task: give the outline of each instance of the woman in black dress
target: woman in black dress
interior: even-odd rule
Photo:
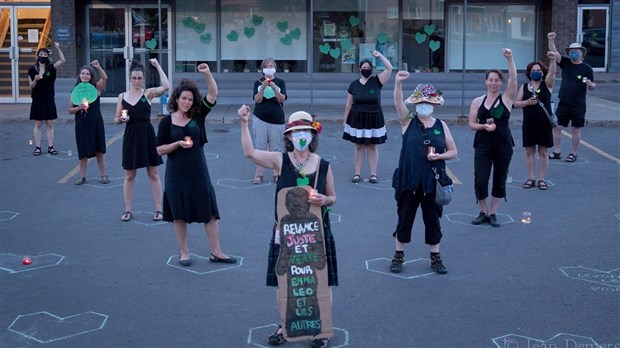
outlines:
[[[158,166],[163,162],[156,149],[157,143],[155,132],[150,120],[151,110],[151,99],[163,95],[169,88],[168,78],[156,59],[150,59],[150,64],[158,70],[161,86],[144,89],[144,66],[137,61],[133,59],[130,67],[129,74],[131,89],[119,95],[114,122],[126,124],[123,139],[122,156],[122,166],[125,171],[124,182],[124,196],[125,210],[121,217],[121,221],[130,221],[132,217],[132,204],[135,180],[137,169],[146,167],[155,204],[154,221],[161,221],[163,216],[162,209],[162,188],[158,170]]]
[[[362,60],[359,65],[361,77],[352,82],[348,89],[347,101],[345,106],[343,126],[344,126],[343,139],[348,140],[355,144],[355,169],[352,182],[356,183],[361,180],[361,170],[365,157],[367,156],[370,169],[370,175],[369,182],[378,183],[377,169],[379,155],[377,145],[385,143],[387,138],[384,118],[381,105],[381,89],[390,79],[392,68],[391,62],[375,49],[373,53],[374,57],[379,58],[386,69],[372,77],[373,65],[369,60]]]
[[[89,103],[84,103],[77,105],[70,101],[69,106],[69,113],[75,115],[75,130],[76,144],[78,152],[80,176],[74,184],[81,185],[86,182],[86,170],[88,158],[96,157],[100,172],[102,184],[108,184],[109,180],[106,174],[105,158],[106,148],[105,130],[103,119],[100,108],[100,96],[107,83],[107,76],[97,60],[90,62],[90,66],[85,66],[80,69],[80,74],[76,82],[76,86],[84,82],[89,83],[96,87],[98,95],[95,101]],[[99,80],[95,83],[95,68],[99,76]]]
[[[245,156],[256,164],[276,171],[280,177],[277,182],[276,193],[276,221],[278,221],[277,209],[278,205],[277,199],[279,191],[286,188],[309,185],[317,180],[316,191],[308,198],[308,203],[322,208],[323,227],[328,286],[338,286],[338,277],[336,251],[329,218],[329,209],[336,201],[336,196],[332,169],[328,161],[321,159],[315,152],[318,145],[318,134],[321,128],[319,122],[314,122],[310,114],[300,111],[291,114],[284,132],[284,140],[286,151],[282,153],[258,150],[254,148],[250,134],[248,124],[251,111],[249,106],[243,104],[238,112],[241,128],[241,142]],[[280,255],[280,242],[276,238],[276,227],[271,232],[267,274],[267,286],[277,287],[276,264]],[[286,342],[280,326],[277,331],[269,337],[269,345],[279,345]],[[315,339],[312,343],[312,347],[324,347],[327,343],[327,338]],[[305,141],[296,141],[296,137],[301,137]]]
[[[179,263],[183,266],[191,266],[192,262],[187,243],[187,225],[194,222],[203,223],[212,250],[209,260],[213,262],[236,263],[236,259],[228,257],[220,248],[218,219],[220,219],[215,193],[209,174],[203,147],[206,142],[205,118],[215,105],[218,92],[217,85],[206,62],[198,65],[198,71],[204,74],[207,82],[207,95],[202,99],[196,82],[184,78],[171,94],[168,105],[172,114],[163,118],[158,126],[157,141],[157,151],[160,156],[167,155],[165,179],[165,189],[163,199],[163,220],[173,223],[180,250]]]
[[[47,127],[48,154],[57,155],[58,151],[53,147],[54,137],[54,127],[53,120],[58,118],[54,97],[55,97],[54,85],[56,78],[56,71],[65,61],[64,55],[60,49],[60,44],[56,42],[54,45],[58,52],[59,58],[55,63],[51,63],[49,56],[49,50],[45,48],[41,48],[37,50],[37,60],[34,65],[30,67],[28,71],[29,81],[29,86],[31,93],[32,102],[30,112],[30,119],[35,121],[34,131],[35,149],[32,155],[37,156],[41,155],[41,127],[44,120]]]
[[[522,139],[529,178],[521,185],[527,189],[538,186],[539,190],[547,190],[548,186],[544,179],[548,166],[548,151],[553,145],[552,125],[547,115],[553,113],[551,106],[551,97],[556,74],[555,53],[550,51],[546,54],[551,60],[549,68],[543,63],[538,61],[530,62],[526,68],[525,74],[529,81],[519,88],[514,105],[518,108],[523,108]],[[535,156],[538,145],[538,183],[535,178]]]

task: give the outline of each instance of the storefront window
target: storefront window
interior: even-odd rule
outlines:
[[[403,63],[400,68],[412,72],[444,72],[445,50],[445,35],[444,4],[444,0],[405,0],[403,4]]]
[[[306,72],[307,50],[307,0],[255,0],[230,4],[222,1],[221,16],[221,64],[223,72],[257,72],[263,59],[267,57],[273,57],[276,61],[278,71],[289,72]]]
[[[536,50],[534,37],[535,33],[536,5],[501,5],[473,4],[467,6],[466,39],[466,69],[486,70],[492,68],[506,68],[506,61],[501,52],[501,48],[511,48],[515,62],[518,69],[524,69],[528,63],[534,60]],[[451,5],[449,11],[449,25],[450,29],[448,39],[449,69],[463,69],[463,5]]]
[[[396,70],[399,56],[398,37],[398,0],[316,0],[314,4],[313,43],[313,72],[357,72],[360,59],[372,58],[377,70],[384,70],[381,61],[372,57],[372,51],[379,50],[389,59]]]
[[[217,35],[216,8],[216,0],[201,1],[200,9],[198,9],[194,0],[176,0],[176,11],[175,19],[176,33],[176,43],[175,72],[195,72],[197,65],[206,61],[214,72],[216,68],[218,39]]]

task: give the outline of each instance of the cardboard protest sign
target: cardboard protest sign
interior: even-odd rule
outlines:
[[[97,88],[90,83],[86,82],[82,82],[75,86],[71,93],[71,100],[74,105],[79,105],[84,103],[84,101],[91,103],[95,101],[98,97],[98,93]]]
[[[330,290],[328,284],[328,273],[326,261],[323,225],[321,208],[308,203],[308,196],[313,192],[311,186],[300,186],[282,189],[278,192],[277,201],[277,210],[279,219],[277,233],[279,234],[280,252],[276,267],[276,272],[278,280],[278,301],[284,337],[290,341],[296,341],[330,337],[333,336],[333,331]]]

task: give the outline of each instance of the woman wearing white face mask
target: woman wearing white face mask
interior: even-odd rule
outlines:
[[[252,121],[252,126],[254,135],[254,139],[257,149],[268,151],[283,152],[284,150],[282,135],[285,123],[285,117],[283,107],[283,103],[287,98],[285,81],[275,76],[276,72],[276,63],[273,57],[268,57],[263,60],[260,67],[264,76],[254,82],[253,95],[255,106]],[[263,167],[257,165],[254,177],[252,184],[261,184],[264,180]],[[274,170],[272,179],[275,183],[278,179],[278,175]]]
[[[312,116],[301,110],[290,115],[284,134],[285,152],[262,151],[254,148],[248,128],[248,120],[250,113],[250,107],[244,104],[238,111],[241,128],[241,143],[245,156],[258,165],[272,169],[280,175],[276,189],[276,197],[281,190],[293,187],[315,187],[315,191],[310,195],[307,202],[312,205],[321,207],[323,226],[323,237],[325,248],[325,262],[327,266],[327,285],[332,286],[338,286],[338,281],[336,251],[329,218],[329,209],[323,209],[336,203],[336,196],[333,175],[330,163],[315,154],[318,144],[318,136],[322,128],[319,122],[315,122]],[[274,225],[269,251],[267,275],[267,286],[278,287],[278,278],[276,274],[276,266],[280,252],[280,241],[276,239],[277,231]],[[269,345],[280,345],[286,342],[282,327],[278,328],[269,338]],[[327,345],[327,338],[319,338],[312,341],[312,347],[323,347]],[[279,203],[276,198],[276,218],[280,223],[277,207]]]
[[[393,183],[398,210],[398,222],[393,236],[395,243],[395,253],[389,270],[394,273],[401,273],[403,266],[405,245],[411,241],[411,235],[417,209],[420,205],[425,228],[425,242],[430,248],[431,268],[436,272],[442,274],[447,273],[447,269],[443,264],[439,251],[439,245],[442,237],[440,219],[443,211],[443,207],[435,204],[435,181],[433,167],[439,172],[445,173],[445,161],[457,157],[457,149],[448,127],[443,121],[433,117],[434,108],[442,105],[444,101],[439,91],[432,84],[422,84],[418,85],[411,96],[403,102],[402,84],[409,76],[408,71],[399,71],[396,75],[394,94],[394,103],[401,123],[403,141],[399,161],[399,166],[393,177]],[[407,109],[407,105],[414,105],[415,113]]]

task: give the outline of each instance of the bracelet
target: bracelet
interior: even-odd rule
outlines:
[[[182,147],[178,141],[176,142],[177,148],[177,149],[181,149]]]

